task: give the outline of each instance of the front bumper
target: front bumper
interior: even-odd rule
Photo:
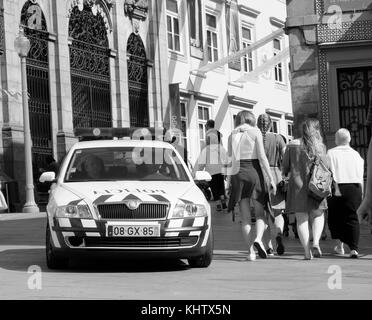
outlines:
[[[99,220],[56,218],[49,220],[51,227],[52,243],[56,253],[67,253],[70,255],[76,254],[93,253],[97,254],[106,252],[113,253],[124,253],[127,255],[139,256],[144,254],[147,256],[155,255],[160,257],[163,253],[168,257],[174,257],[183,258],[201,255],[205,253],[206,247],[206,241],[204,241],[209,234],[210,230],[207,217],[199,218],[176,219],[157,221],[160,226],[160,237],[107,237],[106,230],[107,220]],[[129,224],[135,221],[124,221]],[[123,224],[123,219],[117,222]],[[116,223],[110,220],[109,223]]]

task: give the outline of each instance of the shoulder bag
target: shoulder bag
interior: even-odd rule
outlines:
[[[316,156],[313,161],[312,167],[310,171],[310,175],[308,187],[309,196],[320,202],[324,199],[332,195],[332,186],[333,180],[332,173],[326,166],[320,157]]]

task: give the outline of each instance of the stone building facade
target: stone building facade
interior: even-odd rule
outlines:
[[[334,133],[341,127],[349,128],[352,135],[352,146],[358,150],[362,156],[366,159],[368,144],[371,137],[371,129],[365,125],[368,108],[372,103],[372,0],[297,0],[287,2],[287,13],[286,28],[289,38],[291,58],[291,79],[293,108],[295,123],[299,123],[305,117],[311,116],[320,118],[328,146],[334,146]]]
[[[0,0],[0,137],[0,168],[11,178],[18,182],[21,205],[24,200],[24,183],[25,177],[20,60],[14,48],[14,41],[21,25],[32,44],[27,61],[27,71],[35,189],[41,188],[36,180],[45,166],[46,155],[53,155],[59,162],[77,139],[74,134],[75,127],[134,127],[161,126],[167,128],[178,127],[182,133],[182,141],[187,148],[189,162],[194,163],[204,142],[205,121],[212,117],[226,139],[233,126],[234,115],[247,108],[257,115],[268,111],[275,121],[274,131],[292,138],[292,110],[289,80],[288,59],[248,81],[244,76],[288,46],[288,36],[280,35],[255,51],[201,75],[196,71],[203,66],[227,56],[284,27],[286,8],[284,0],[186,0]]]

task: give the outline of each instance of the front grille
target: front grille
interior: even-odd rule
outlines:
[[[159,248],[170,247],[180,247],[193,246],[197,244],[198,238],[196,235],[191,237],[180,237],[146,238],[119,238],[97,237],[85,237],[85,247],[145,247],[155,247]],[[70,237],[70,244],[72,239],[77,237]]]
[[[119,203],[117,204],[99,204],[97,207],[100,215],[102,219],[113,219],[117,220],[130,219],[165,219],[167,215],[168,209],[168,204],[160,204],[144,203],[140,204],[138,208],[134,210],[130,210],[124,203]]]

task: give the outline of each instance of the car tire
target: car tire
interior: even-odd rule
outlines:
[[[212,230],[211,228],[206,248],[206,252],[202,255],[197,257],[189,258],[188,261],[189,265],[193,268],[204,268],[208,267],[211,263],[213,258],[213,241],[214,243]]]
[[[69,260],[67,257],[57,256],[53,247],[52,243],[52,239],[50,230],[49,223],[47,224],[46,233],[46,257],[47,267],[50,269],[67,269],[69,264]]]

